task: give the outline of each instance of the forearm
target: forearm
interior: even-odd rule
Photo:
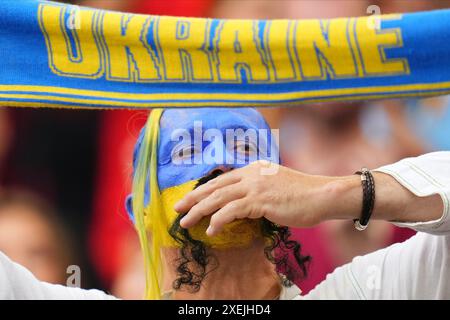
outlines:
[[[326,220],[339,219],[356,219],[361,217],[363,194],[360,177],[356,175],[341,177],[333,177],[309,175],[281,166],[277,168],[276,174],[268,175],[261,174],[261,170],[267,167],[269,163],[258,161],[245,167],[228,172],[210,181],[191,192],[175,206],[175,211],[186,215],[180,222],[183,228],[190,228],[204,217],[211,216],[211,221],[207,233],[210,237],[217,234],[223,226],[237,219],[249,218],[254,219],[265,218],[275,223],[292,227],[310,227]],[[377,169],[373,172],[375,181],[375,200],[373,218],[396,222],[406,222],[402,226],[433,234],[450,234],[450,152],[441,152],[428,154],[420,157],[405,159],[393,164]]]
[[[369,299],[446,299],[450,296],[449,277],[450,216],[449,212],[450,186],[450,152],[438,152],[424,155],[420,157],[405,159],[393,164],[374,170],[375,188],[376,197],[373,218],[405,223],[395,224],[419,231],[417,235],[406,241],[355,259],[344,267],[338,269],[325,281],[309,294],[307,298],[332,299],[352,298]],[[361,179],[356,175],[339,178],[331,178],[323,184],[321,192],[317,192],[315,201],[326,203],[320,211],[323,220],[332,219],[352,219],[360,217],[362,201]]]
[[[404,187],[391,176],[387,174],[379,172],[374,172],[375,188],[376,195],[374,209],[372,215],[372,219],[376,219],[400,222],[424,222],[439,219],[443,211],[443,203],[441,197],[437,194],[424,197],[417,196]],[[324,201],[325,207],[323,213],[323,220],[338,219],[358,219],[361,215],[362,200],[363,196],[360,177],[357,174],[353,176],[334,178],[324,184],[322,192],[328,199]]]

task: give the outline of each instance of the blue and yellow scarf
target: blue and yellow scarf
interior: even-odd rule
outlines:
[[[334,100],[347,100],[438,95],[450,92],[450,10],[444,10],[411,14],[325,20],[229,20],[182,18],[139,15],[92,9],[38,0],[1,0],[0,5],[0,64],[0,106],[17,106],[79,108],[126,108],[222,106],[263,106]]]

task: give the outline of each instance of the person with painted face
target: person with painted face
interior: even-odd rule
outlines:
[[[179,222],[183,216],[176,213],[173,208],[174,204],[190,191],[227,171],[243,167],[256,160],[264,160],[279,164],[277,141],[264,119],[255,109],[190,109],[154,110],[141,134],[135,147],[133,195],[127,199],[127,208],[139,233],[147,267],[147,297],[151,299],[160,298],[163,293],[165,298],[186,299],[260,299],[291,298],[299,294],[300,290],[291,282],[306,274],[306,265],[310,258],[300,253],[300,244],[289,239],[289,229],[274,224],[263,218],[258,220],[240,220],[226,226],[223,231],[214,237],[206,237],[205,232],[210,220],[206,216],[200,224],[188,230],[181,228]],[[247,257],[246,262],[242,264],[242,257]],[[150,240],[145,236],[150,232]]]
[[[414,158],[409,158],[373,171],[363,170],[353,177],[331,177],[306,175],[279,165],[273,134],[261,134],[269,129],[263,118],[253,109],[179,109],[163,111],[155,108],[139,138],[135,150],[132,194],[127,199],[127,209],[135,225],[142,245],[147,277],[147,298],[154,299],[374,299],[437,299],[450,298],[450,217],[448,201],[450,194],[450,152],[437,152]],[[409,240],[355,259],[350,263],[337,269],[307,295],[302,296],[298,288],[289,285],[295,275],[294,266],[305,272],[309,257],[301,255],[299,244],[290,240],[286,226],[307,227],[328,219],[354,219],[356,228],[362,230],[366,227],[371,216],[417,230],[418,234]],[[100,291],[61,287],[39,282],[29,272],[0,253],[0,298],[35,299],[109,299],[114,298]],[[289,265],[287,256],[295,255],[296,266]]]

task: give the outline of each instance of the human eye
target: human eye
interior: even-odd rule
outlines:
[[[174,147],[172,151],[172,161],[176,164],[182,164],[180,163],[188,164],[192,163],[193,156],[201,152],[201,151],[193,145],[179,145]]]
[[[235,150],[238,155],[246,157],[246,158],[255,156],[257,153],[257,148],[255,144],[249,141],[239,140],[235,142]]]

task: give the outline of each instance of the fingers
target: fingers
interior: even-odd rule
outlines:
[[[225,225],[234,221],[234,220],[248,218],[249,216],[249,210],[247,210],[247,204],[248,202],[246,198],[242,198],[234,201],[227,204],[221,209],[214,214],[211,218],[210,225],[205,233],[209,236],[213,236],[216,235],[221,232],[221,231]]]
[[[211,194],[216,190],[225,186],[230,185],[236,183],[240,181],[240,176],[236,174],[232,170],[200,186],[196,189],[190,192],[181,200],[175,204],[174,209],[176,211],[179,213],[186,213],[196,204],[207,197]]]
[[[193,226],[200,221],[203,217],[211,215],[218,210],[226,205],[226,204],[238,199],[243,198],[246,194],[244,189],[236,186],[236,184],[231,184],[215,190],[209,195],[201,201],[194,205],[180,222],[180,225],[184,228],[189,228]]]

